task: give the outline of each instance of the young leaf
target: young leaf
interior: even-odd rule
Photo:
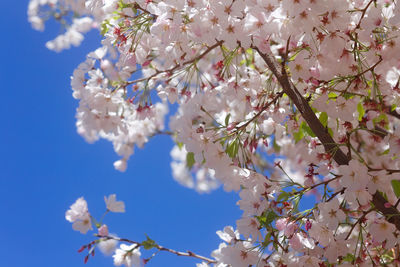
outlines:
[[[278,197],[276,201],[278,202],[283,201],[287,201],[290,195],[288,192],[283,191]]]
[[[397,198],[398,197],[399,199],[400,195],[400,181],[398,180],[392,180],[391,183],[393,190]]]
[[[225,126],[228,126],[229,124],[229,120],[231,115],[229,112],[225,118]]]
[[[188,152],[186,156],[186,165],[189,170],[192,168],[195,163],[194,154],[193,152]]]
[[[365,110],[364,110],[362,102],[359,102],[357,106],[358,115],[358,119],[360,122],[365,114]]]
[[[144,249],[148,250],[153,248],[157,246],[156,245],[155,241],[151,239],[146,235],[146,237],[147,239],[140,244],[142,245]]]
[[[268,212],[265,217],[266,217],[265,224],[268,225],[274,221],[278,216],[276,213],[271,210],[271,211]]]
[[[176,143],[179,149],[181,150],[183,148],[184,144],[182,142],[178,142]]]
[[[279,153],[281,148],[276,142],[275,138],[273,141],[273,147],[276,152]]]
[[[328,116],[326,112],[321,112],[320,117],[319,115],[319,119],[321,123],[324,127],[327,127],[328,120]]]
[[[238,140],[236,139],[233,141],[227,146],[226,151],[226,152],[230,158],[234,158],[237,155],[239,147]]]
[[[302,122],[301,124],[301,128],[310,136],[312,137],[316,137],[316,136],[312,130],[307,124],[308,123]]]
[[[298,132],[294,132],[293,135],[294,139],[296,143],[298,142],[302,139],[303,139],[304,136],[304,132],[302,128],[300,127]]]

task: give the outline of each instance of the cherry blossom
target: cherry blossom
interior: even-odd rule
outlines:
[[[72,227],[73,227],[74,230],[79,231],[83,234],[87,233],[88,231],[92,229],[90,214],[89,215],[87,203],[83,197],[82,197],[78,199],[77,199],[74,204],[71,205],[69,210],[66,212],[65,216],[66,220],[73,223]]]
[[[400,3],[396,0],[317,0],[247,0],[210,1],[206,0],[171,0],[157,1],[135,0],[31,0],[28,9],[28,20],[36,30],[43,30],[47,18],[54,18],[66,30],[45,45],[51,50],[60,51],[80,44],[89,30],[96,27],[103,37],[101,44],[74,70],[71,78],[72,96],[80,102],[76,112],[77,132],[90,143],[103,139],[110,141],[119,157],[113,164],[115,169],[124,172],[133,153],[159,134],[170,135],[175,144],[171,151],[172,176],[179,184],[207,194],[221,185],[225,191],[236,191],[240,198],[237,204],[243,213],[234,226],[228,226],[216,233],[222,240],[209,258],[190,252],[181,252],[161,246],[148,237],[140,242],[110,235],[102,220],[97,221],[89,214],[86,201],[80,197],[66,213],[66,219],[74,224],[72,228],[86,234],[95,225],[97,229],[96,240],[83,247],[91,254],[97,245],[105,254],[113,252],[117,242],[123,242],[113,255],[115,265],[138,266],[151,260],[139,252],[139,248],[162,251],[198,259],[197,266],[345,266],[390,265],[398,261],[399,231],[400,164],[398,160],[400,148],[400,78],[399,31]],[[114,194],[104,198],[109,212],[125,212],[124,204]],[[169,105],[173,105],[175,113],[169,113]],[[168,115],[169,126],[164,124]]]
[[[114,260],[114,264],[115,266],[119,266],[123,265],[127,267],[137,267],[141,266],[140,260],[140,256],[141,254],[139,250],[135,244],[130,246],[123,244],[121,244],[120,248],[116,250],[114,255],[113,256]]]
[[[104,197],[105,202],[106,204],[107,210],[111,211],[112,212],[121,212],[121,213],[125,212],[125,205],[123,201],[117,201],[116,198],[116,194],[112,194],[107,197]]]

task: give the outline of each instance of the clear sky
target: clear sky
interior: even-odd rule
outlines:
[[[78,102],[72,98],[69,78],[76,66],[85,59],[86,54],[99,46],[98,32],[93,31],[81,46],[58,54],[46,49],[45,42],[55,37],[59,31],[59,27],[51,26],[42,33],[33,30],[27,21],[26,11],[29,0],[4,0],[2,4],[3,13],[0,17],[1,33],[0,82],[2,91],[0,145],[1,150],[0,159],[0,267],[37,267],[73,267],[85,266],[83,261],[84,255],[76,253],[79,247],[93,239],[90,235],[85,236],[72,230],[70,223],[65,220],[65,212],[78,197],[84,196],[93,215],[99,217],[105,209],[103,196],[116,193],[118,199],[125,201],[127,213],[121,214],[109,214],[105,220],[112,232],[124,237],[139,241],[144,239],[146,233],[160,244],[178,250],[188,249],[209,256],[212,250],[216,249],[220,241],[215,232],[227,225],[234,225],[241,213],[235,204],[239,197],[233,193],[226,193],[221,189],[205,195],[200,195],[177,184],[171,176],[169,151],[174,143],[166,136],[155,137],[143,150],[137,148],[126,173],[120,173],[114,169],[112,163],[118,159],[110,143],[103,141],[88,145],[76,132],[74,115]],[[162,253],[146,265],[150,267],[168,267],[193,266],[196,261]],[[99,253],[85,265],[88,266],[113,266],[111,257],[105,257]]]

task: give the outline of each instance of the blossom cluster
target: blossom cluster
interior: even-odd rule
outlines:
[[[84,32],[96,26],[104,37],[99,48],[89,54],[74,72],[71,81],[74,97],[80,101],[76,116],[78,132],[90,143],[102,138],[112,142],[120,159],[113,164],[117,170],[124,171],[135,146],[142,147],[153,135],[169,133],[176,143],[171,153],[173,177],[181,184],[201,192],[209,192],[221,184],[226,191],[238,191],[240,198],[238,204],[244,214],[236,222],[236,230],[230,226],[217,233],[223,241],[212,254],[213,260],[201,262],[198,266],[315,266],[368,266],[396,264],[400,261],[399,248],[400,213],[397,209],[400,195],[400,86],[400,49],[398,36],[400,32],[400,2],[392,0],[165,0],[31,0],[28,11],[29,19],[35,29],[43,29],[43,16],[39,12],[49,12],[61,23],[71,22],[66,32],[47,44],[49,48],[58,51],[80,43]],[[86,234],[91,225],[86,203],[81,197],[65,215],[76,230]],[[139,242],[117,249],[113,258],[116,265],[139,266]],[[178,106],[177,112],[170,117],[168,131],[163,130],[169,104]],[[305,209],[302,204],[312,194],[317,201],[311,208]],[[100,238],[100,244],[110,240]],[[76,14],[71,21],[70,12]]]

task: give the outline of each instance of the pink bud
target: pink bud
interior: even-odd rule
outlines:
[[[258,144],[257,140],[253,139],[250,144],[251,148],[250,147],[251,152],[254,150],[256,150],[258,146]]]
[[[83,245],[78,251],[78,253],[81,253],[86,247],[86,245]]]
[[[308,219],[305,225],[305,229],[308,231],[310,228],[311,230],[312,224]]]
[[[141,65],[144,67],[148,66],[149,64],[150,66],[151,60],[148,60],[146,61]]]
[[[98,234],[101,236],[108,236],[109,233],[107,225],[103,224],[98,230]]]
[[[232,130],[236,127],[237,123],[235,122],[231,123],[227,126],[227,131],[231,131]]]
[[[392,206],[391,203],[387,202],[385,203],[384,204],[385,209],[386,208],[390,208]]]
[[[203,127],[199,127],[196,129],[196,133],[204,133],[204,131]]]
[[[267,147],[268,147],[268,142],[265,138],[263,141],[264,146]]]

